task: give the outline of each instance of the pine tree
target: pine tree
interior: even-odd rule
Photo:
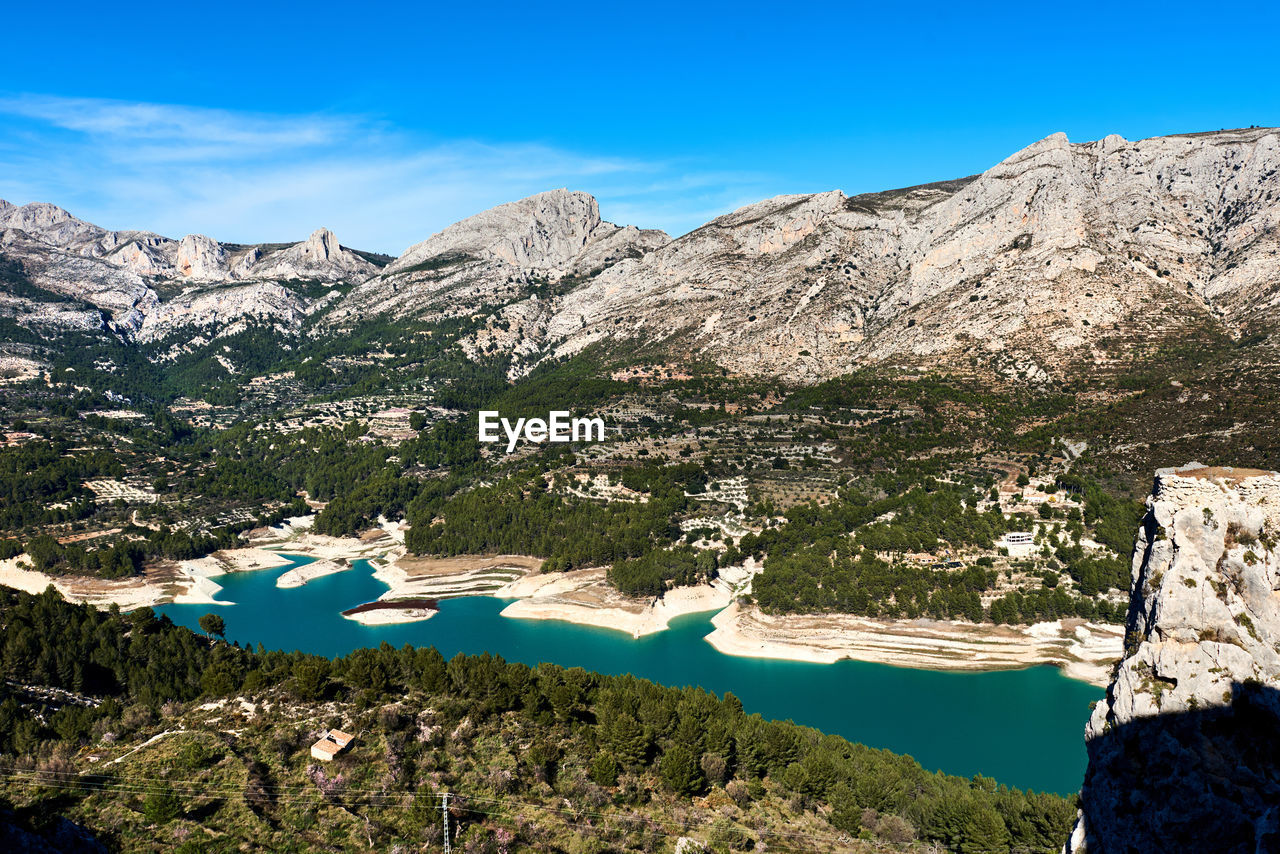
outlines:
[[[614,717],[608,731],[608,739],[614,755],[624,766],[633,766],[643,764],[649,752],[649,741],[640,723],[629,713],[620,713]]]
[[[958,848],[962,854],[1004,854],[1009,851],[1010,835],[1002,817],[989,805],[976,806],[964,823],[963,840]]]
[[[221,616],[210,613],[200,617],[198,621],[201,630],[205,632],[207,636],[225,638],[225,621]]]
[[[696,794],[703,789],[705,782],[699,763],[693,753],[686,748],[677,744],[668,749],[662,757],[659,768],[661,776],[667,787],[678,794],[689,796]]]

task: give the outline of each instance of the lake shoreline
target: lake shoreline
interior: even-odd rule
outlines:
[[[1072,620],[1016,627],[927,620],[877,620],[849,615],[767,615],[737,597],[748,588],[757,567],[731,568],[712,583],[674,589],[653,600],[625,596],[607,584],[604,567],[540,574],[542,560],[522,555],[468,555],[446,558],[409,556],[403,546],[403,526],[388,522],[361,537],[338,538],[311,532],[312,517],[300,517],[251,533],[245,546],[170,565],[168,575],[115,582],[70,576],[55,577],[17,566],[22,557],[0,562],[0,584],[38,594],[50,584],[67,600],[105,607],[114,602],[124,610],[170,603],[224,606],[235,604],[215,598],[223,589],[214,579],[218,575],[291,567],[275,581],[280,588],[299,587],[315,579],[352,569],[358,560],[367,560],[387,589],[377,600],[379,607],[341,612],[343,617],[371,626],[430,620],[439,610],[419,606],[420,601],[485,595],[509,601],[500,614],[509,619],[565,622],[623,633],[638,639],[666,630],[674,619],[696,613],[716,612],[706,641],[724,655],[818,663],[854,660],[908,668],[947,671],[1011,670],[1053,663],[1069,678],[1105,687],[1112,665],[1121,655],[1123,628]],[[310,562],[296,566],[291,557],[311,558]],[[398,606],[396,600],[414,600]]]
[[[1122,653],[1124,627],[1076,620],[1063,620],[1026,626],[1010,626],[930,620],[880,620],[843,614],[770,616],[737,600],[712,618],[714,629],[705,639],[722,654],[828,664],[843,660],[855,660],[901,667],[945,671],[1014,670],[1044,664],[1058,666],[1066,677],[1106,688],[1112,666]]]
[[[605,569],[586,569],[552,575],[536,576],[519,580],[492,594],[497,598],[514,600],[501,611],[502,616],[515,619],[560,621],[618,631],[637,639],[667,629],[673,619],[690,614],[721,610],[730,604],[734,592],[726,585],[704,584],[673,589],[655,599],[639,599],[622,595],[607,584]]]

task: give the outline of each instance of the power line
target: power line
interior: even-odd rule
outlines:
[[[130,775],[129,779],[67,771],[14,771],[0,774],[0,781],[95,794],[130,794],[139,796],[174,793],[195,797],[217,795],[228,796],[245,795],[245,787],[237,784],[217,784],[186,779],[169,779]],[[605,824],[623,821],[647,825],[657,830],[683,832],[691,823],[706,827],[714,821],[714,817],[694,816],[692,821],[685,823],[634,814],[618,814],[574,807],[560,807],[521,799],[450,793],[441,793],[442,820],[445,830],[445,852],[451,852],[451,835],[448,807],[450,797],[460,802],[468,812],[491,817],[504,817],[505,813],[472,805],[472,801],[513,808],[531,809],[556,814],[564,826],[575,829],[598,831],[599,826],[566,820],[570,818],[591,817]],[[367,806],[388,809],[412,809],[418,794],[410,792],[388,792],[381,790],[344,788],[342,793],[346,801],[354,806]],[[782,852],[812,852],[812,847],[794,847],[804,842],[849,847],[849,837],[779,830],[761,832],[771,839],[771,849]],[[306,784],[277,785],[257,784],[262,790],[278,790],[269,796],[273,802],[292,805],[313,804],[317,795],[325,799],[322,792]],[[788,839],[792,844],[778,843],[778,839]]]
[[[446,792],[441,794],[441,806],[443,826],[443,848],[444,854],[451,854],[451,847],[448,804],[450,794]]]

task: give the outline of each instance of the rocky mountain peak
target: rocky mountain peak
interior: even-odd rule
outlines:
[[[335,234],[323,227],[314,231],[307,240],[268,254],[254,247],[240,259],[243,269],[237,276],[241,278],[274,279],[312,279],[331,282],[341,280],[361,281],[377,271],[373,264],[341,246]]]
[[[1071,852],[1133,852],[1137,854],[1172,851],[1271,852],[1280,846],[1280,472],[1210,467],[1194,464],[1158,472],[1135,548],[1125,656],[1118,666],[1105,700],[1096,706],[1087,727],[1089,765],[1082,793],[1082,814],[1068,847]]]
[[[671,241],[661,230],[624,227],[602,220],[597,200],[588,193],[557,189],[492,208],[467,218],[414,245],[388,267],[347,294],[323,322],[329,328],[346,327],[372,315],[385,314],[400,317],[414,315],[427,321],[476,311],[480,307],[502,311],[502,340],[490,346],[525,354],[538,354],[548,312],[557,301],[540,298],[535,290],[551,283],[580,282],[629,264]]]
[[[223,278],[227,274],[226,253],[222,245],[205,235],[191,234],[183,237],[179,244],[173,265],[178,275],[197,280],[211,280]]]
[[[303,245],[300,253],[304,259],[317,263],[327,261],[337,256],[340,249],[337,239],[333,232],[323,227],[314,231]]]
[[[4,202],[0,209],[0,229],[16,229],[58,248],[67,248],[78,243],[98,240],[106,233],[104,229],[76,218],[63,208],[48,203],[38,202],[17,206]]]
[[[587,193],[556,189],[492,208],[462,220],[410,248],[387,269],[389,273],[411,267],[427,259],[452,254],[494,259],[522,269],[562,269],[572,261],[604,225],[611,232],[616,226],[602,223],[597,199]]]
[[[7,203],[5,208],[1,209],[4,213],[7,226],[34,232],[38,232],[58,224],[69,221],[81,222],[64,209],[53,204],[36,202],[16,207]]]

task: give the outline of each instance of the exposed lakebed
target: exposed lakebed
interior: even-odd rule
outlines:
[[[155,610],[194,629],[200,615],[214,610],[226,621],[228,641],[333,656],[386,642],[393,645],[436,646],[445,656],[489,652],[530,665],[547,661],[609,674],[629,673],[671,686],[696,685],[719,694],[733,692],[748,711],[775,719],[789,719],[870,745],[912,755],[928,769],[963,775],[984,774],[1008,785],[1067,794],[1078,791],[1086,761],[1082,732],[1091,702],[1102,698],[1103,690],[1064,676],[1050,665],[1012,671],[939,672],[852,661],[822,664],[731,656],[719,653],[703,639],[711,632],[711,612],[674,618],[668,630],[638,638],[619,632],[556,621],[510,619],[499,615],[508,601],[482,596],[442,600],[436,617],[422,622],[369,626],[342,617],[342,611],[375,599],[387,589],[364,560],[353,561],[353,569],[310,580],[304,587],[277,588],[276,577],[312,559],[290,556],[291,566],[219,576],[217,599],[235,605],[163,605]]]

